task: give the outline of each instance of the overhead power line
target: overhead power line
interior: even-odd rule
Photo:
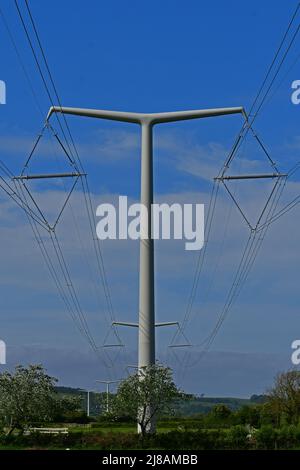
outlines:
[[[249,117],[247,117],[238,134],[226,160],[218,175],[219,179],[222,179],[227,171],[250,130],[262,149],[273,168],[278,172],[276,165],[259,136],[253,129],[252,126],[263,106],[267,98],[298,35],[300,28],[300,23],[296,28],[286,46],[286,43],[300,9],[300,3],[298,3],[285,31],[269,67],[250,108]],[[262,230],[264,233],[272,222],[289,210],[300,200],[300,197],[293,201],[276,217],[273,210],[271,217],[261,224],[262,218],[265,214],[268,206],[272,207],[278,191],[278,187],[281,187],[280,197],[285,186],[287,175],[284,175],[285,182],[276,183],[264,209],[256,225],[256,231]],[[201,270],[197,267],[200,265],[199,260],[197,262],[190,295],[184,316],[183,324],[183,328],[186,329],[192,312],[203,264],[205,260],[209,238],[210,228],[208,234],[205,238],[205,245],[201,254]],[[241,261],[237,269],[233,283],[230,288],[227,300],[222,311],[227,313],[234,302],[230,300],[232,292],[239,292],[239,286],[243,279],[244,283],[247,277],[240,275],[241,266],[243,266],[243,255]],[[243,269],[249,274],[249,266],[253,266],[259,250],[256,248],[255,256],[247,255],[248,260]],[[252,228],[247,219],[245,219],[250,229],[250,240],[254,233]],[[210,345],[217,334],[213,333],[208,345]],[[217,324],[216,331],[219,331],[220,327],[224,320]],[[207,216],[207,222],[210,226],[210,216]],[[236,201],[234,197],[234,203],[239,207]],[[262,235],[260,246],[264,237]],[[229,196],[233,197],[231,191]],[[278,198],[276,206],[277,207],[279,200]],[[222,312],[221,317],[225,318]],[[241,212],[244,218],[244,214],[242,210]],[[214,206],[216,205],[216,200]]]
[[[28,0],[25,3],[27,12],[44,65],[44,71],[40,62],[38,53],[35,49],[34,41],[32,39],[21,10],[16,0],[15,1],[16,9],[36,64],[38,72],[41,78],[51,105],[54,105],[51,88],[52,87],[55,97],[59,104],[61,103],[57,88],[55,84],[47,58],[38,31],[38,29],[29,6]],[[56,116],[59,127],[64,139],[64,144],[56,133],[47,122],[47,126],[51,129],[63,150],[71,165],[75,168],[78,173],[84,173],[80,176],[87,215],[89,220],[93,215],[91,212],[91,197],[85,172],[82,164],[71,132],[65,116],[63,116],[63,124],[62,123],[59,116]],[[111,296],[105,271],[103,256],[99,245],[99,241],[95,242],[94,232],[91,228],[91,223],[89,222],[93,244],[97,260],[97,265],[108,309],[111,319],[115,320],[112,304]],[[82,321],[85,323],[84,314],[79,304],[79,299],[75,291],[72,291],[73,302]],[[75,225],[76,223],[75,216],[70,203],[70,205]],[[58,246],[56,246],[57,250],[57,254],[63,255]],[[66,268],[61,257],[62,267]],[[47,82],[48,80],[46,75],[48,75],[50,82],[49,86]],[[63,125],[66,126],[66,133]],[[30,160],[31,156],[29,156],[28,161]]]

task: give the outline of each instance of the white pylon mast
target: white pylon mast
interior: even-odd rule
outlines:
[[[140,242],[140,263],[139,286],[139,318],[138,329],[139,333],[138,348],[138,369],[155,364],[155,303],[154,280],[154,243],[151,237],[152,229],[152,213],[151,209],[153,201],[153,126],[157,124],[226,115],[236,114],[240,113],[245,115],[243,107],[238,107],[194,110],[148,114],[91,109],[72,108],[66,107],[56,106],[50,108],[47,118],[47,121],[53,113],[59,113],[117,121],[137,124],[141,126],[141,203],[147,208],[147,220],[141,219],[140,230],[144,237]],[[155,418],[152,419],[148,427],[148,432],[155,432]]]

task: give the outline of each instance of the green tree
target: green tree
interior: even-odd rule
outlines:
[[[135,416],[140,427],[141,433],[144,436],[149,430],[149,425],[150,421],[154,416],[157,417],[167,413],[169,414],[173,412],[176,399],[183,396],[173,381],[171,369],[163,367],[162,365],[158,364],[142,368],[139,373],[132,375],[120,383],[117,392],[115,399],[112,405],[113,414],[118,417],[125,416],[129,418]]]
[[[86,415],[82,410],[82,401],[80,396],[72,395],[66,395],[56,394],[53,398],[53,408],[52,419],[56,422],[71,422],[77,419]]]
[[[232,414],[232,413],[231,409],[227,406],[223,404],[217,404],[212,408],[211,413],[216,420],[219,421],[227,421]]]
[[[260,425],[261,421],[262,405],[245,405],[235,412],[235,419],[238,424],[248,425],[252,426],[257,427]]]
[[[298,423],[300,416],[300,371],[295,370],[291,370],[285,373],[281,373],[276,376],[274,386],[269,392],[266,404],[270,411],[278,417],[278,422],[282,417],[289,423],[294,424]]]
[[[54,384],[57,380],[46,373],[41,365],[31,365],[27,368],[20,365],[15,368],[15,373],[3,372],[0,376],[0,419],[7,429],[9,434],[16,428],[22,433],[26,427],[31,425],[36,422],[46,422],[51,420],[54,408]]]

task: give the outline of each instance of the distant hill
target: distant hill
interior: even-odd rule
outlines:
[[[207,413],[217,404],[223,404],[229,407],[233,412],[245,405],[255,404],[264,402],[266,397],[263,395],[252,395],[249,399],[245,399],[232,397],[191,397],[191,400],[183,401],[177,405],[177,413],[184,416],[189,416],[201,413]],[[83,398],[83,406],[86,407],[86,394],[81,389],[77,388],[58,386],[56,388],[58,393],[69,395],[81,395]],[[93,416],[93,400],[92,395],[100,395],[104,392],[97,394],[93,391],[90,396],[91,400],[91,413]]]
[[[243,399],[231,397],[195,397],[188,401],[184,401],[178,405],[177,411],[181,414],[185,416],[190,416],[195,414],[204,413],[208,413],[215,405],[219,404],[223,404],[229,407],[233,411],[238,409],[245,405],[251,404],[251,399]]]
[[[56,386],[55,389],[58,393],[62,394],[71,395],[78,395],[83,393],[82,389],[78,388],[75,388],[63,386]]]

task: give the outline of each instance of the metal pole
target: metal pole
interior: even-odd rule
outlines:
[[[108,414],[109,410],[109,396],[110,388],[109,390],[110,384],[121,382],[119,381],[121,380],[114,380],[116,381],[110,380],[107,381],[103,380],[96,380],[96,382],[106,384],[106,411]]]
[[[90,414],[90,391],[87,391],[87,415],[89,418]]]
[[[138,350],[138,370],[144,367],[148,367],[155,364],[155,308],[154,301],[155,297],[154,292],[154,241],[151,236],[152,230],[152,217],[151,213],[153,201],[153,146],[152,123],[143,123],[141,127],[141,200],[142,209],[140,224],[141,235],[140,246],[139,298],[139,320],[138,341],[139,345]],[[147,432],[151,433],[155,432],[155,420],[150,420],[148,427]],[[149,402],[147,413],[151,414],[151,406]],[[138,424],[138,432],[140,432],[140,428]],[[142,212],[145,207],[146,213]]]
[[[107,396],[106,399],[107,397],[106,402],[106,411],[108,414],[109,410],[109,383],[107,383],[106,386],[106,394]]]
[[[90,396],[89,393],[91,392],[84,389],[79,389],[80,392],[86,392],[87,394],[87,415],[89,418],[90,414]]]
[[[218,116],[242,113],[247,120],[243,107],[207,109],[160,113],[149,114],[90,109],[72,108],[56,106],[50,108],[47,118],[47,121],[53,113],[60,113],[126,122],[137,124],[141,125],[141,203],[146,207],[147,211],[146,216],[141,212],[140,268],[139,287],[139,342],[138,365],[139,369],[155,364],[155,316],[154,293],[154,244],[151,235],[152,224],[151,207],[153,200],[153,136],[152,134],[153,126],[157,124]],[[147,430],[148,433],[155,432],[155,417],[150,420]]]
[[[154,301],[154,242],[151,236],[151,230],[152,222],[151,211],[153,200],[153,182],[152,133],[152,124],[142,123],[141,150],[141,203],[147,210],[146,214],[141,213],[141,233],[145,239],[140,239],[140,262],[139,285],[139,341],[138,364],[139,368],[146,367],[155,364],[155,324]]]

